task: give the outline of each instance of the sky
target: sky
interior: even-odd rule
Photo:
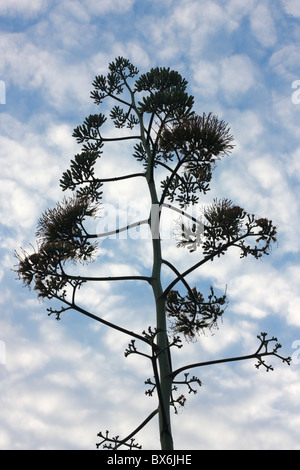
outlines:
[[[127,57],[143,73],[154,67],[170,67],[187,79],[189,92],[195,97],[195,112],[211,112],[228,122],[235,140],[234,152],[217,164],[209,192],[200,198],[199,210],[215,198],[226,197],[249,212],[271,219],[278,229],[278,240],[269,256],[261,260],[241,259],[234,249],[190,276],[188,280],[200,289],[213,285],[220,294],[227,288],[229,303],[218,329],[174,352],[174,363],[178,365],[252,353],[258,348],[257,335],[264,331],[282,343],[281,355],[293,357],[290,367],[272,357],[274,371],[256,370],[254,360],[192,369],[203,384],[196,395],[186,393],[187,404],[172,420],[175,449],[294,450],[300,448],[300,297],[299,235],[300,135],[300,5],[298,0],[208,0],[8,0],[0,0],[0,215],[0,450],[95,449],[98,432],[108,429],[111,435],[127,436],[156,406],[156,399],[145,395],[145,381],[152,373],[147,361],[137,356],[123,357],[129,339],[75,312],[66,312],[60,322],[46,315],[49,304],[38,301],[34,292],[24,288],[12,269],[15,264],[14,250],[29,249],[34,242],[37,222],[42,213],[64,197],[58,181],[72,158],[80,149],[72,135],[73,129],[87,116],[101,111],[90,98],[94,76],[107,73],[108,64],[119,56]],[[82,304],[95,314],[140,332],[154,324],[154,304],[149,286],[139,282],[89,284],[81,294]],[[150,240],[133,230],[130,236],[105,238],[99,246],[99,258],[86,268],[91,275],[131,275],[151,272]],[[94,223],[99,227],[114,227],[118,223],[117,210],[121,210],[122,220],[135,221],[148,207],[146,188],[128,181],[117,186],[110,183],[104,186],[102,218]],[[143,170],[131,155],[131,146],[118,143],[106,147],[100,169],[104,178]],[[199,255],[177,248],[170,228],[163,237],[163,255],[181,271],[192,265]],[[160,442],[155,419],[135,439],[146,449],[157,449]],[[170,283],[174,275],[166,270],[163,282]]]

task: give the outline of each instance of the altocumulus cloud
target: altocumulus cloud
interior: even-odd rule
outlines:
[[[1,214],[1,297],[0,338],[6,345],[6,365],[0,364],[1,396],[0,445],[1,449],[93,448],[100,428],[124,434],[135,427],[157,405],[146,396],[143,382],[148,372],[137,359],[123,357],[124,339],[100,326],[69,312],[60,323],[46,316],[46,305],[36,302],[33,293],[21,289],[10,269],[14,263],[13,250],[32,241],[40,212],[63,197],[57,182],[78,148],[71,136],[73,128],[89,114],[97,112],[89,97],[93,76],[105,72],[109,61],[120,55],[128,56],[142,71],[155,66],[170,66],[187,78],[199,113],[212,111],[231,124],[236,146],[232,155],[218,164],[211,192],[200,204],[204,205],[215,197],[228,197],[248,210],[273,219],[279,230],[278,246],[263,263],[239,259],[234,250],[192,277],[192,281],[206,287],[213,282],[222,292],[226,287],[230,302],[219,330],[195,343],[186,345],[174,358],[178,365],[196,360],[209,360],[233,354],[248,354],[257,348],[256,335],[265,330],[279,337],[288,356],[293,354],[292,343],[300,338],[299,319],[299,244],[297,234],[299,223],[297,196],[299,189],[299,142],[297,137],[300,107],[292,102],[292,82],[300,78],[297,44],[299,33],[299,2],[295,0],[273,2],[205,1],[188,0],[136,2],[132,0],[58,2],[0,1],[0,14],[3,24],[0,41],[0,78],[6,85],[6,105],[0,104]],[[173,418],[175,444],[182,449],[299,449],[299,363],[285,369],[278,361],[272,373],[256,370],[253,363],[199,370],[197,374],[204,384],[198,394],[188,400],[187,408]],[[94,285],[82,292],[82,302],[109,318],[115,318],[140,330],[152,323],[152,302],[145,292],[139,296],[139,288],[104,286],[102,291]],[[99,245],[99,271],[97,261],[91,265],[92,273],[103,272],[112,263],[111,272],[125,274],[128,261],[128,273],[147,272],[149,256],[140,241],[110,240]],[[115,145],[103,159],[104,173],[125,172],[131,149]],[[183,270],[194,262],[197,252],[190,257],[169,240],[164,240],[166,254]],[[154,422],[140,436],[144,448],[155,448],[157,430]],[[134,201],[134,188],[125,185],[119,188]],[[117,203],[119,198],[110,185],[105,196]],[[134,301],[130,309],[125,305],[128,294]]]

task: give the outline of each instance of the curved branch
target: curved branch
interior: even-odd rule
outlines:
[[[202,265],[206,263],[207,261],[211,260],[220,253],[227,250],[228,248],[238,241],[239,241],[252,234],[247,233],[230,242],[226,243],[213,253],[204,257],[201,261],[198,262],[181,274],[173,281],[172,281],[162,294],[162,297],[165,298],[166,296],[173,287],[181,280],[189,274],[191,273]]]
[[[165,163],[161,161],[157,161],[156,163],[161,166],[165,168],[172,173],[173,171],[173,169],[171,168]]]
[[[109,93],[106,95],[121,103],[129,107],[131,106],[131,104],[124,100],[123,100],[120,98],[111,93]]]
[[[148,344],[150,344],[149,340],[138,334],[132,331],[126,329],[108,321],[89,312],[83,308],[77,305],[70,302],[64,298],[62,298],[58,296],[54,296],[56,299],[64,303],[69,306],[70,309],[73,309],[84,315],[105,325],[111,328],[130,336],[140,340]],[[53,310],[52,313],[54,312]]]
[[[156,409],[132,432],[125,438],[120,440],[118,436],[114,438],[109,438],[108,436],[109,432],[107,431],[106,430],[106,435],[104,435],[100,432],[96,435],[103,438],[103,441],[95,445],[98,449],[101,445],[105,443],[105,442],[114,443],[114,447],[111,447],[111,443],[109,446],[104,445],[104,447],[111,448],[109,449],[115,450],[124,445],[128,447],[132,450],[132,448],[141,448],[141,446],[137,445],[133,445],[134,438],[133,440],[132,438],[158,413],[158,409]],[[130,439],[132,440],[131,443],[127,444]]]
[[[202,265],[206,262],[212,259],[217,254],[215,254],[207,256],[187,270],[183,273],[177,276],[177,278],[173,280],[165,290],[162,295],[163,298],[165,298],[172,288],[180,281],[186,276]]]
[[[178,176],[181,178],[180,175],[178,175],[178,171],[181,166],[184,162],[184,159],[180,160],[179,160],[175,167],[172,171],[172,173],[169,179],[168,183],[164,189],[162,194],[161,196],[160,203],[158,204],[162,205],[165,198],[167,194],[171,184],[175,176]]]
[[[176,207],[171,205],[171,204],[162,203],[161,206],[161,207],[165,207],[178,213],[189,219],[198,224],[202,224],[203,226],[203,222],[192,216],[187,213],[181,209],[176,208]]]
[[[162,263],[166,265],[177,275],[180,280],[184,285],[192,298],[193,298],[195,302],[196,300],[192,290],[190,286],[184,278],[177,269],[173,265],[173,264],[166,260],[162,259]]]
[[[115,448],[116,449],[125,442],[132,438],[135,435],[155,416],[158,412],[158,408],[151,413],[150,414],[137,428],[124,439],[121,441],[120,442]]]

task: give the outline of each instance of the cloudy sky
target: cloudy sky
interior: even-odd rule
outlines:
[[[89,97],[95,75],[106,73],[108,64],[117,56],[128,57],[143,73],[155,66],[169,67],[180,72],[189,81],[189,92],[195,96],[195,112],[212,112],[229,123],[235,139],[235,151],[219,163],[209,192],[200,203],[209,203],[215,197],[227,197],[250,212],[272,219],[278,230],[278,241],[271,254],[262,261],[243,259],[233,250],[220,260],[211,263],[188,279],[200,288],[212,284],[222,293],[226,287],[230,302],[218,331],[201,337],[196,344],[187,344],[173,357],[176,365],[255,352],[258,345],[257,335],[264,330],[281,342],[283,355],[293,357],[291,367],[272,357],[273,373],[255,369],[255,360],[192,370],[204,384],[195,396],[188,395],[187,405],[173,420],[175,448],[182,449],[300,449],[300,310],[299,221],[300,143],[299,139],[300,95],[300,5],[298,0],[73,0],[0,0],[0,155],[1,161],[0,306],[0,449],[94,449],[99,430],[124,437],[156,407],[156,401],[146,396],[144,381],[152,375],[148,363],[136,356],[123,357],[129,340],[76,313],[67,312],[60,323],[47,316],[47,305],[37,301],[33,292],[24,289],[13,271],[15,248],[31,249],[39,215],[64,197],[58,182],[70,159],[80,150],[71,132],[87,115],[100,112]],[[103,285],[88,285],[82,294],[82,304],[92,312],[140,332],[154,323],[153,301],[148,287],[142,283]],[[149,241],[134,231],[130,238],[106,239],[101,243],[99,260],[90,266],[90,272],[100,275],[135,274],[149,272],[151,261]],[[144,188],[126,183],[117,187],[109,183],[104,188],[103,213],[113,214],[106,222],[110,227],[114,224],[114,209],[122,204],[123,216],[131,221],[148,206]],[[112,145],[105,149],[101,170],[103,176],[113,176],[142,170],[131,158],[130,146]],[[181,270],[193,264],[195,257],[180,249],[166,231],[163,244],[165,256]],[[136,438],[145,450],[158,447],[157,423],[154,419]],[[172,281],[172,273],[165,272],[165,281]]]

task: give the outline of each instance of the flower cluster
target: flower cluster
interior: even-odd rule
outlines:
[[[97,207],[92,205],[87,199],[79,199],[64,199],[62,203],[58,203],[56,208],[47,210],[40,219],[38,223],[37,235],[38,239],[38,248],[34,253],[29,254],[22,249],[22,253],[15,253],[19,263],[16,270],[19,277],[24,281],[25,285],[29,287],[33,284],[34,289],[38,292],[38,296],[43,298],[64,297],[66,286],[71,282],[65,274],[64,270],[64,266],[67,261],[71,261],[75,262],[79,261],[84,262],[91,260],[97,247],[95,243],[90,243],[89,238],[83,227],[83,222],[86,217],[96,216]]]
[[[202,116],[191,114],[180,119],[176,123],[171,126],[165,126],[160,137],[160,152],[169,157],[170,154],[176,155],[179,163],[178,170],[180,166],[184,169],[181,176],[178,171],[165,179],[162,184],[165,194],[172,203],[175,200],[179,202],[182,207],[191,203],[194,204],[199,200],[198,193],[202,192],[205,194],[208,190],[216,160],[228,154],[233,148],[232,142],[233,138],[226,123],[210,113],[207,116],[204,112]]]
[[[230,129],[224,121],[219,119],[210,112],[207,116],[204,112],[202,116],[194,114],[187,118],[182,119],[171,128],[165,127],[161,137],[160,144],[162,148],[171,151],[178,150],[182,156],[187,158],[187,166],[190,172],[197,167],[200,162],[212,162],[229,153],[233,148],[232,142],[234,137],[230,134]]]
[[[211,286],[207,301],[205,301],[204,297],[194,286],[185,297],[181,296],[178,291],[172,290],[169,292],[166,300],[166,311],[172,323],[171,328],[175,333],[183,333],[186,339],[193,340],[197,333],[203,332],[206,329],[210,329],[217,326],[217,321],[223,314],[226,307],[222,308],[227,302],[225,294],[220,297],[216,296],[212,287]]]
[[[216,200],[204,210],[202,222],[198,225],[194,224],[190,227],[182,223],[178,235],[177,246],[182,247],[187,247],[190,251],[194,251],[202,245],[203,253],[212,259],[225,253],[230,246],[238,247],[241,251],[240,257],[244,257],[251,255],[258,259],[264,254],[268,255],[271,249],[272,243],[276,242],[276,228],[271,221],[265,218],[258,218],[252,214],[248,214],[244,209],[225,198],[221,200]],[[254,240],[253,244],[246,244],[246,239]]]

